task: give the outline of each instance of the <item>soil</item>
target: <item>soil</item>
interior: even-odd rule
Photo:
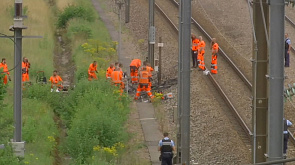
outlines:
[[[144,164],[149,164],[150,159],[147,147],[144,144],[144,139],[143,132],[139,118],[139,114],[136,110],[135,102],[133,102],[130,107],[132,112],[131,112],[126,126],[130,135],[132,137],[128,143],[129,147],[129,153],[127,153],[126,158],[123,163],[127,164],[131,162],[135,163]],[[118,24],[119,26],[118,16],[113,12],[116,8],[114,1],[102,0],[92,0],[93,3],[100,16],[105,23],[106,26],[109,30],[110,35],[114,41],[118,41]],[[140,45],[134,43],[134,39],[131,32],[123,26],[121,35],[122,39],[122,46],[121,55],[118,60],[123,64],[123,71],[129,71],[129,65],[132,58],[141,58],[143,57],[140,52]],[[124,14],[124,8],[122,12]],[[106,18],[108,20],[103,20]],[[124,20],[121,21],[124,22]]]
[[[249,148],[241,139],[235,124],[229,116],[227,107],[207,78],[203,76],[201,72],[193,71],[191,74],[191,158],[200,164],[245,164],[249,163],[251,158]],[[238,66],[250,81],[252,80],[252,66],[250,59],[252,56],[252,38],[250,17],[247,2],[243,0],[239,3],[235,0],[220,0],[217,2],[213,0],[192,0],[192,15],[206,30],[211,36],[217,38],[217,41],[223,49]],[[145,59],[147,55],[148,21],[148,1],[144,0],[138,0],[136,1],[131,1],[131,13],[130,22],[124,26],[124,33],[128,34],[128,40],[131,44],[123,46],[127,50],[137,48],[135,52],[128,52],[129,56]],[[170,26],[166,24],[161,15],[156,12],[155,20],[156,32],[157,37],[161,36],[164,43],[164,48],[162,49],[163,65],[162,76],[164,81],[177,76],[178,48],[178,37]],[[251,112],[250,107],[251,103],[249,90],[242,85],[236,77],[231,71],[225,71],[228,67],[224,62],[219,62],[219,74],[214,77],[224,86],[236,106],[247,121],[249,125],[251,121]],[[165,101],[164,105],[158,107],[157,110],[165,113],[167,117],[160,121],[166,127],[158,126],[163,130],[167,130],[173,134],[175,139],[176,126],[173,121],[174,117],[174,111],[177,104],[177,98]],[[170,2],[167,0],[155,0],[167,13],[169,17],[176,19],[178,14],[169,6]],[[284,84],[293,83],[295,70],[292,64],[294,57],[291,53],[291,67],[285,70],[287,78]],[[295,120],[295,115],[292,111],[293,107],[287,101],[285,114],[291,121]],[[288,32],[291,39],[295,37],[294,30],[290,25],[286,23],[286,32]],[[171,92],[177,97],[177,87],[174,86],[164,92]],[[107,9],[111,11],[115,8],[114,1],[109,1]],[[288,7],[286,14],[293,20],[295,20],[295,16]],[[290,148],[288,152],[292,158],[294,149]],[[114,14],[109,14],[111,19],[117,19]],[[159,55],[155,46],[155,59]],[[236,86],[232,85],[240,84]]]
[[[201,72],[192,72],[192,80],[191,119],[191,158],[200,164],[215,164],[219,163],[224,164],[244,164],[250,162],[250,153],[247,146],[243,142],[231,121],[227,118],[228,112],[227,106],[223,104],[223,102],[215,93],[214,87],[210,85],[207,79],[203,77]],[[161,36],[164,42],[163,55],[164,62],[163,69],[164,80],[175,77],[177,73],[177,64],[178,54],[177,41],[178,37],[171,28],[156,11],[155,22],[158,36]],[[132,35],[134,38],[134,43],[138,43],[139,40],[143,39],[147,40],[148,28],[148,2],[144,0],[139,0],[135,2],[131,0],[131,22],[125,26],[132,31]],[[173,138],[175,139],[175,125],[173,122],[173,110],[175,110],[176,103],[176,99],[171,100],[167,100],[165,106],[160,106],[157,111],[165,111],[167,117],[160,121],[166,127],[158,126],[163,130],[167,130],[174,134]],[[143,54],[147,51],[147,42],[144,42],[140,47]],[[172,92],[177,96],[176,86],[174,86],[170,89],[164,92]],[[177,13],[168,13],[172,17],[177,17]],[[163,4],[163,8],[170,9],[170,8]],[[164,4],[166,1],[156,1]]]

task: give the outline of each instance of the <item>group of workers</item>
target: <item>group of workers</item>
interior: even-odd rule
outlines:
[[[28,82],[29,80],[29,72],[30,64],[27,58],[25,57],[23,57],[22,66],[22,82],[25,83],[23,82]],[[4,59],[3,57],[0,64],[0,70],[2,70],[1,74],[4,74],[3,81],[4,84],[6,85],[8,82],[8,80],[11,81],[10,75],[6,61],[5,57]]]
[[[151,91],[152,83],[152,73],[154,70],[148,62],[144,61],[142,66],[142,63],[140,59],[133,59],[130,64],[130,70],[131,84],[133,85],[137,85],[138,83],[137,90],[134,100],[138,100],[140,96],[143,91],[147,93],[147,94],[152,100],[154,97]],[[111,80],[112,84],[113,84],[120,87],[121,93],[122,93],[125,87],[125,85],[123,81],[124,76],[125,78],[125,74],[122,70],[123,65],[120,63],[116,62],[115,65],[111,64],[110,65],[107,69],[106,72],[106,78]]]
[[[192,48],[192,54],[193,68],[197,68],[197,67],[202,71],[206,70],[204,59],[205,49],[206,44],[204,40],[203,41],[202,36],[196,37],[196,35],[192,34],[191,37],[192,41],[192,45],[191,50]],[[212,38],[211,45],[210,44],[212,56],[211,65],[211,73],[213,74],[217,74],[217,61],[219,46],[215,38]]]

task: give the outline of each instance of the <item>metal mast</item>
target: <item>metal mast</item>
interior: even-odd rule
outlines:
[[[181,163],[181,121],[182,105],[183,97],[182,99],[183,93],[183,88],[182,90],[183,85],[182,74],[182,68],[183,58],[182,53],[183,55],[182,49],[183,51],[182,45],[183,47],[182,41],[183,43],[182,32],[183,32],[182,28],[183,24],[182,20],[183,16],[182,1],[184,0],[180,0],[179,7],[179,40],[178,38],[179,49],[178,68],[178,101],[177,105],[178,117],[178,121],[177,125],[178,129],[177,138],[177,163]]]
[[[284,52],[284,31],[285,25],[284,21],[285,11],[285,0],[270,0],[270,46],[269,53],[270,51],[269,62],[269,102],[268,125],[268,146],[267,151],[268,157],[267,161],[278,160],[283,158],[283,118],[284,98],[283,94],[284,82],[284,60],[283,56]]]
[[[260,0],[253,0],[253,18],[255,34],[256,40],[254,37],[253,48],[253,63],[252,68],[253,74],[253,85],[252,89],[253,101],[252,118],[253,134],[252,159],[253,163],[265,162],[266,160],[265,156],[266,150],[266,144],[267,114],[268,105],[267,88],[267,79],[266,79],[268,63],[268,54],[267,39],[266,41],[268,30],[264,28],[268,26],[268,17],[269,13],[268,8],[268,4],[266,4],[266,0],[262,0],[262,9],[261,7]],[[266,24],[264,27],[264,18]],[[265,17],[263,18],[263,13]]]
[[[187,165],[191,164],[190,163],[190,66],[191,46],[190,48],[191,42],[191,0],[181,0],[183,12],[182,15],[183,26],[182,29],[182,44],[183,42],[182,48],[183,48],[182,52],[183,60],[181,65],[182,65],[183,70],[182,74],[182,78],[181,80],[183,85],[182,88],[183,92],[182,101],[182,106],[183,108],[181,114],[181,153],[181,160],[182,164]]]

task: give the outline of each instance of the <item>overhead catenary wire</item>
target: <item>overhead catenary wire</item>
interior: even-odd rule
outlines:
[[[260,0],[260,4],[261,12],[263,20],[265,34],[267,43],[267,47],[269,48],[269,39],[266,25],[266,21],[264,13],[263,5],[262,4],[262,0]]]
[[[9,36],[5,34],[0,32],[0,35],[4,36],[11,40],[14,44],[16,46],[19,48],[18,45],[16,45],[15,41],[9,37]],[[11,69],[8,70],[8,72],[15,70],[15,68],[21,64],[20,62],[18,63],[16,64],[18,65],[16,65]],[[7,72],[0,72],[0,74],[5,73]]]

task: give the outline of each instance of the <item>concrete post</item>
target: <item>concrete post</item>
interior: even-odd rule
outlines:
[[[177,135],[177,154],[176,159],[177,157],[177,162],[175,163],[181,163],[181,119],[182,105],[183,97],[182,99],[183,94],[182,83],[183,83],[182,78],[182,57],[182,45],[183,47],[182,40],[182,27],[183,25],[182,20],[183,16],[182,3],[183,0],[180,0],[179,7],[179,37],[178,41],[179,47],[178,68],[178,94],[177,113],[178,119],[177,126],[178,130]]]
[[[13,142],[22,142],[22,67],[22,37],[23,24],[22,11],[22,0],[15,0],[15,15],[13,28],[14,30],[14,39],[15,43],[14,48],[15,55],[14,60],[14,66],[16,66],[14,71],[14,114],[15,126],[14,137]]]
[[[253,134],[252,157],[252,163],[258,163],[266,161],[265,155],[266,151],[266,144],[267,114],[268,105],[267,90],[267,79],[266,79],[268,63],[268,55],[267,46],[266,35],[264,27],[262,13],[264,11],[266,25],[268,28],[268,17],[269,13],[268,8],[268,4],[266,4],[266,0],[262,0],[263,7],[263,11],[261,9],[260,0],[253,0],[253,16],[254,28],[257,41],[253,41],[253,63],[252,67],[253,73],[253,83],[252,89],[253,101],[252,118]]]
[[[130,17],[130,0],[125,0],[125,23],[129,23]]]
[[[149,0],[149,35],[148,52],[148,60],[152,67],[153,69],[154,67],[154,50],[155,38],[155,34],[154,17],[154,12],[155,0]]]
[[[161,81],[162,67],[162,59],[161,54],[162,50],[161,52],[162,46],[159,46],[159,64],[158,79],[158,84],[160,87]],[[162,37],[159,37],[159,44],[163,44],[162,41]]]
[[[182,49],[183,55],[182,53],[183,59],[182,64],[183,72],[182,83],[183,85],[182,90],[183,88],[182,104],[183,110],[182,108],[181,123],[181,160],[182,164],[189,165],[190,163],[190,68],[191,50],[191,46],[190,48],[191,42],[191,0],[182,0],[183,18],[182,17],[183,23],[182,31],[183,47],[182,45],[183,51]]]
[[[285,26],[284,22],[285,10],[285,0],[270,0],[270,43],[269,50],[270,54],[269,59],[269,101],[268,126],[267,157],[268,155],[267,161],[279,160],[283,158],[283,118],[284,98],[283,94],[284,84],[284,57],[283,59],[284,51],[284,30]],[[281,165],[281,163],[276,164]]]

